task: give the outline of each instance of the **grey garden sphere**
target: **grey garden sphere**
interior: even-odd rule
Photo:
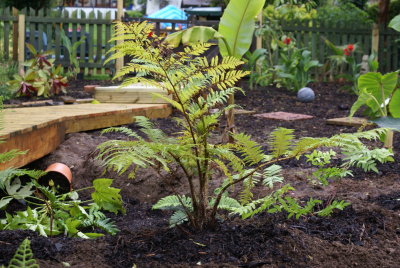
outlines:
[[[313,90],[311,88],[305,87],[301,89],[300,89],[297,94],[297,97],[300,102],[304,102],[304,103],[308,102],[312,102],[315,98],[315,94]]]

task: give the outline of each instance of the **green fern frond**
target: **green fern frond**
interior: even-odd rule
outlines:
[[[8,266],[10,268],[38,268],[39,266],[34,258],[33,253],[30,246],[30,240],[26,237],[24,240],[19,246]]]
[[[141,138],[137,133],[126,127],[109,127],[111,128],[107,128],[101,131],[101,134],[105,134],[114,132],[118,132],[128,136],[131,137],[133,137],[139,140],[142,140],[142,136]]]
[[[269,145],[272,152],[273,157],[277,158],[278,157],[288,154],[291,145],[294,138],[293,131],[292,129],[280,128],[275,129],[270,135]]]
[[[188,221],[188,217],[184,211],[180,210],[178,210],[173,213],[169,220],[169,225],[171,228],[184,223],[184,222]]]
[[[268,167],[263,170],[263,174],[259,177],[262,177],[262,184],[272,189],[276,183],[282,183],[284,179],[281,174],[282,170],[282,167],[274,164]]]
[[[171,195],[165,197],[161,199],[155,204],[154,204],[152,208],[154,209],[169,210],[180,210],[185,209],[181,206],[183,205],[186,209],[192,210],[193,209],[192,202],[191,198],[183,195],[179,196],[175,195]]]
[[[233,137],[236,142],[236,148],[241,154],[244,158],[244,162],[245,162],[250,165],[254,165],[260,163],[264,158],[264,156],[262,148],[257,142],[251,140],[251,136],[243,133],[238,133],[240,134],[233,134]]]

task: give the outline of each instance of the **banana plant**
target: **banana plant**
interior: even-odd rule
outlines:
[[[219,39],[219,49],[222,56],[225,57],[229,56],[242,59],[243,55],[248,51],[251,45],[255,28],[255,18],[261,11],[265,3],[265,0],[249,0],[245,1],[241,0],[231,0],[227,6],[220,20],[218,31],[211,27],[199,26],[192,27],[172,34],[166,38],[166,42],[170,43],[174,47],[178,46],[181,43],[185,44],[202,42],[206,42],[212,39]],[[233,131],[234,121],[234,114],[232,109],[230,109],[228,115],[228,129]],[[234,99],[231,95],[228,102],[228,106],[234,104]]]

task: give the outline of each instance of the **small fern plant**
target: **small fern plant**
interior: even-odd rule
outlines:
[[[33,255],[33,253],[30,246],[30,240],[27,238],[23,240],[23,241],[19,246],[8,266],[10,268],[23,268],[21,267],[28,268],[39,268],[39,266],[36,261]]]
[[[103,133],[119,131],[129,136],[129,140],[111,140],[99,145],[99,158],[102,159],[107,170],[113,170],[121,174],[126,172],[133,178],[137,168],[149,168],[162,169],[174,175],[177,166],[181,169],[189,190],[186,195],[178,193],[163,198],[154,205],[154,209],[172,209],[174,212],[170,220],[171,227],[187,221],[195,228],[202,229],[215,225],[219,210],[227,210],[245,218],[265,210],[269,212],[288,211],[290,216],[294,215],[298,217],[309,212],[322,201],[311,199],[304,207],[286,194],[294,189],[289,185],[284,185],[279,162],[313,153],[319,147],[340,147],[347,152],[357,152],[368,149],[361,143],[360,138],[377,139],[383,130],[379,129],[363,133],[338,135],[331,138],[305,138],[295,141],[292,130],[280,128],[271,133],[269,144],[271,149],[267,154],[263,151],[261,145],[251,140],[250,136],[242,133],[232,134],[235,140],[234,144],[215,144],[210,141],[210,135],[217,127],[220,116],[234,106],[224,106],[229,95],[241,89],[234,87],[236,82],[249,73],[236,68],[243,63],[232,57],[226,57],[221,60],[216,56],[209,61],[201,55],[209,48],[209,44],[190,44],[181,52],[172,51],[169,44],[153,33],[151,24],[145,22],[128,24],[116,23],[116,36],[111,40],[125,40],[110,50],[112,54],[107,61],[126,56],[133,58],[114,78],[118,78],[130,73],[136,73],[136,76],[125,79],[121,86],[138,83],[162,87],[172,98],[156,95],[168,102],[181,114],[175,120],[180,129],[176,137],[170,137],[157,128],[146,117],[136,117],[136,122],[141,128],[142,135],[124,127],[105,129]],[[252,190],[261,183],[271,190],[267,196],[254,200]],[[327,215],[335,208],[342,209],[348,204],[342,201],[333,203],[319,214]],[[329,163],[330,155],[315,154],[309,157],[316,163]],[[241,192],[237,201],[228,194],[235,186],[240,186]],[[221,185],[215,189],[209,189],[212,180],[221,181]],[[390,160],[390,152],[383,161]],[[211,113],[215,108],[219,108],[218,112]],[[220,180],[220,173],[226,179]],[[333,172],[334,175],[347,173]]]

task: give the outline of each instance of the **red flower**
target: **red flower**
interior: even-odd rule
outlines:
[[[354,49],[354,45],[352,44],[348,44],[347,47],[347,48],[351,53]]]
[[[147,36],[148,38],[152,38],[153,34],[153,32],[149,32]]]
[[[344,51],[344,55],[346,56],[350,56],[354,50],[354,44],[349,44],[342,50]]]
[[[292,39],[288,37],[286,37],[283,41],[283,42],[285,45],[289,45],[291,43]]]

